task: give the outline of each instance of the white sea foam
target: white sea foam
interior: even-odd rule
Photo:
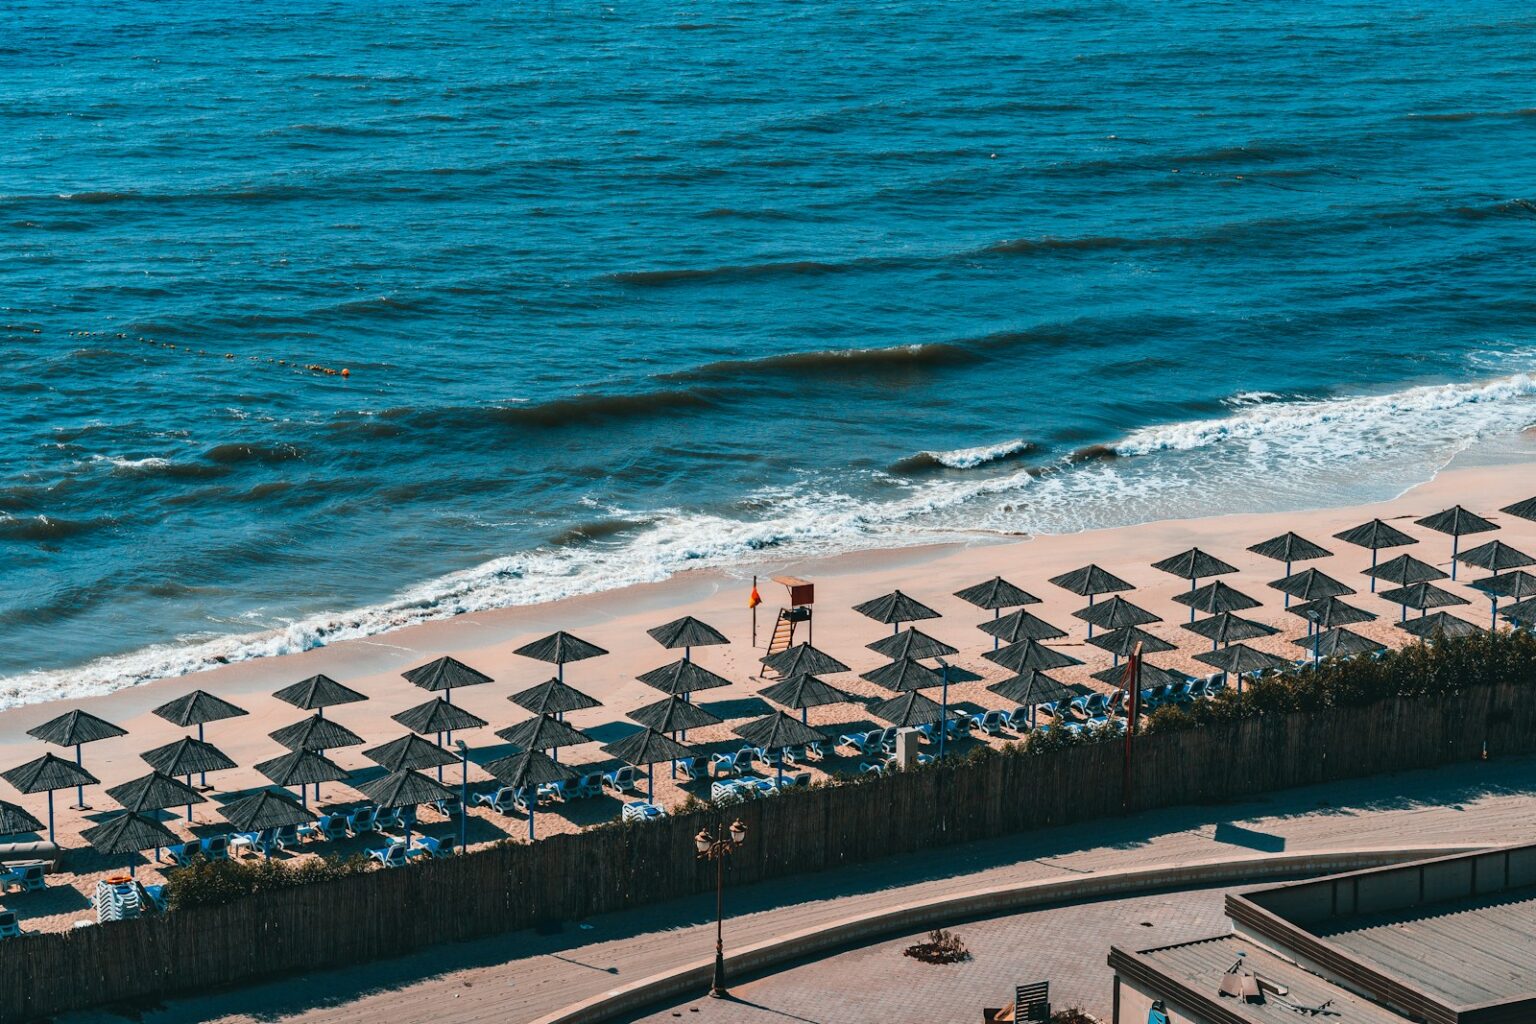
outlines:
[[[881,498],[855,498],[806,480],[798,487],[776,486],[745,498],[739,517],[674,509],[643,514],[604,508],[617,518],[642,517],[645,525],[609,544],[549,546],[500,558],[408,588],[386,602],[350,611],[320,614],[255,633],[151,647],[65,670],[36,672],[0,679],[0,707],[107,692],[144,681],[211,668],[218,664],[291,653],[465,612],[524,605],[664,579],[687,568],[727,567],[776,552],[797,556],[929,542],[964,532],[1061,532],[1247,507],[1307,507],[1335,487],[1342,498],[1379,498],[1433,473],[1448,457],[1478,438],[1516,431],[1536,420],[1536,378],[1519,374],[1480,383],[1417,387],[1393,393],[1318,400],[1261,399],[1224,418],[1154,426],[1135,432],[1111,447],[1122,459],[1059,467],[1038,477],[1022,467],[1009,473],[903,481],[881,475]],[[960,463],[979,465],[1019,442],[942,453]]]
[[[959,449],[943,452],[924,451],[921,455],[929,457],[944,467],[956,469],[971,469],[1027,451],[1033,446],[1021,437],[995,444]]]

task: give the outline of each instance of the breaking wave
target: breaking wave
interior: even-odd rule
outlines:
[[[951,450],[942,452],[923,451],[898,461],[891,468],[891,472],[909,474],[945,469],[966,470],[993,463],[1015,459],[1036,450],[1036,445],[1021,438],[1017,438],[996,444]]]

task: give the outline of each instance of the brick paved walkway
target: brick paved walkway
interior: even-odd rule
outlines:
[[[1528,840],[1536,829],[1536,759],[1467,765],[1295,790],[1226,806],[1182,808],[1030,834],[728,891],[727,942],[745,944],[887,906],[986,886],[1164,863],[1212,860],[1241,854],[1447,843],[1488,844]],[[713,895],[600,917],[549,935],[526,932],[432,949],[387,962],[325,972],[203,997],[173,1000],[158,1008],[135,1008],[135,1018],[146,1024],[178,1024],[182,1021],[364,1023],[430,1019],[447,1024],[529,1021],[614,987],[707,957],[713,947]],[[121,1016],[97,1013],[70,1015],[59,1024],[121,1023]]]

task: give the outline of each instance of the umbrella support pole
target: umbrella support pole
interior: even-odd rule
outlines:
[[[1454,583],[1457,578],[1457,558],[1459,551],[1459,535],[1453,535],[1453,541],[1450,578]]]
[[[69,809],[76,810],[87,810],[91,808],[84,803],[83,794],[83,785],[77,787],[77,803]],[[81,745],[76,744],[77,766],[83,768],[83,763],[81,749]]]
[[[1377,569],[1378,557],[1378,549],[1372,548],[1372,570]],[[1377,582],[1376,578],[1373,574],[1370,588],[1370,592],[1374,594],[1377,588],[1376,586]]]
[[[49,790],[47,799],[48,805],[49,841],[56,844],[55,829],[54,804],[53,791]]]

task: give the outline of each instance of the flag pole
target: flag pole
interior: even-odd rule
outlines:
[[[750,601],[752,617],[752,645],[755,650],[757,644],[757,601]],[[754,596],[757,594],[758,578],[754,574],[752,582]]]

